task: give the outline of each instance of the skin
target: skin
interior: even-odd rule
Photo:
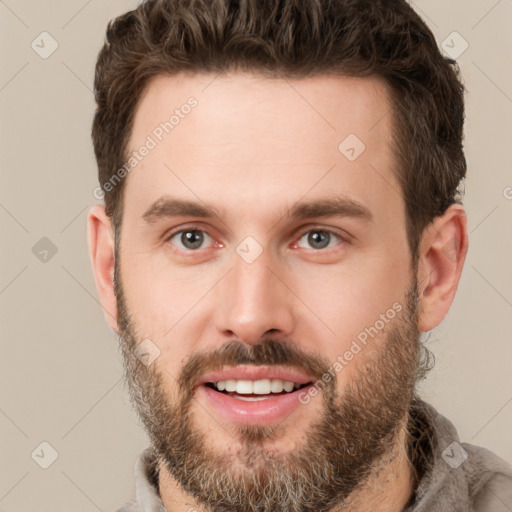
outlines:
[[[180,75],[153,79],[138,105],[129,146],[132,151],[140,147],[156,127],[193,95],[199,105],[132,170],[125,183],[121,241],[119,253],[124,294],[140,339],[151,338],[161,352],[154,366],[162,376],[169,402],[178,399],[177,379],[190,354],[215,350],[234,338],[252,346],[269,330],[332,363],[347,351],[359,333],[376,322],[396,301],[402,303],[413,278],[419,282],[418,330],[428,332],[443,321],[456,293],[468,246],[465,212],[459,204],[451,207],[425,230],[421,242],[418,269],[414,273],[406,236],[405,207],[393,170],[395,166],[389,98],[385,84],[379,78],[316,77],[299,80],[272,80],[244,73],[218,76]],[[400,511],[407,503],[413,490],[410,467],[405,454],[405,424],[401,424],[390,464],[366,482],[348,510],[361,511],[379,507],[383,512]],[[118,332],[118,306],[113,284],[115,254],[113,228],[101,204],[89,211],[89,246],[98,292],[110,327]],[[287,417],[263,447],[280,454],[292,451],[303,443],[303,430],[324,412],[321,393]],[[335,191],[360,203],[372,213],[372,220],[333,216],[295,220],[286,215],[297,201],[331,198]],[[206,435],[212,451],[229,453],[241,444],[232,425],[228,425],[197,398],[192,405],[194,426]],[[149,223],[142,217],[151,204],[165,195],[215,206],[220,218],[172,217]],[[160,492],[167,511],[184,512],[194,506],[203,511],[162,467]],[[386,340],[384,329],[336,377],[336,388],[341,394]],[[170,239],[171,230],[193,227],[209,235],[200,251],[183,248],[179,235]],[[338,151],[338,146],[349,134],[356,134],[367,148],[353,163]],[[246,263],[235,250],[247,236],[252,236],[264,251],[253,263]],[[318,228],[335,234],[327,249],[314,249],[305,235]],[[454,238],[461,242],[452,247]]]

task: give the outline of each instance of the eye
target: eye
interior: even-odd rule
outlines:
[[[307,232],[300,238],[297,244],[300,247],[304,247],[300,244],[305,243],[310,244],[311,247],[316,250],[319,250],[331,247],[336,245],[343,241],[341,237],[329,231],[320,229],[315,229]]]
[[[181,249],[192,251],[196,250],[201,249],[204,243],[209,240],[210,244],[213,239],[207,234],[204,231],[196,229],[184,229],[173,234],[168,237],[168,241],[174,245]]]

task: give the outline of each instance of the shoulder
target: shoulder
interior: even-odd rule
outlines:
[[[116,512],[140,512],[140,508],[136,501],[137,500],[131,500],[115,511]]]
[[[512,466],[504,460],[494,453],[485,448],[476,446],[466,443],[460,443],[468,455],[466,463],[462,465],[467,476],[469,495],[474,507],[475,512],[480,512],[505,509],[512,507]]]
[[[411,505],[405,510],[412,511],[444,512],[449,510],[455,512],[501,512],[507,510],[512,511],[512,466],[490,450],[461,441],[454,425],[431,405],[420,400],[415,403],[414,415],[421,420],[416,429],[422,433],[428,433],[424,448],[425,470],[417,487]]]
[[[135,494],[136,498],[126,503],[120,508],[114,512],[165,512],[165,509],[160,499],[158,492],[158,474],[156,460],[156,454],[152,448],[146,448],[138,457],[135,463],[134,472]]]

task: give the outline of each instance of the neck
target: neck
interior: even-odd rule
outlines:
[[[402,512],[408,504],[415,489],[415,472],[408,456],[409,435],[407,429],[407,424],[405,423],[393,448],[379,463],[372,474],[359,490],[349,497],[344,508],[335,510],[339,512],[363,512],[369,510],[379,510],[379,512]]]
[[[343,508],[334,508],[329,512],[366,512],[370,510],[379,510],[379,512],[402,512],[408,504],[415,487],[414,469],[409,461],[408,452],[409,435],[407,429],[407,421],[404,421],[398,437],[391,451],[378,464],[373,472],[357,491],[350,496]],[[166,470],[164,464],[159,463],[159,490],[160,496],[167,512],[210,512],[210,510],[198,504],[190,495],[185,492]]]

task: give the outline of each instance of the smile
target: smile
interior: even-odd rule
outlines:
[[[206,383],[206,386],[239,400],[252,401],[257,401],[266,400],[273,397],[285,394],[291,393],[308,385],[277,379],[265,379],[252,381],[250,380],[235,380],[232,379],[215,382]]]
[[[301,384],[277,379],[265,379],[254,381],[228,379],[230,380],[204,383],[197,388],[199,400],[206,403],[206,408],[211,410],[217,416],[231,423],[239,425],[274,425],[280,423],[297,410],[303,405],[299,398],[301,394],[307,391],[313,382]]]

